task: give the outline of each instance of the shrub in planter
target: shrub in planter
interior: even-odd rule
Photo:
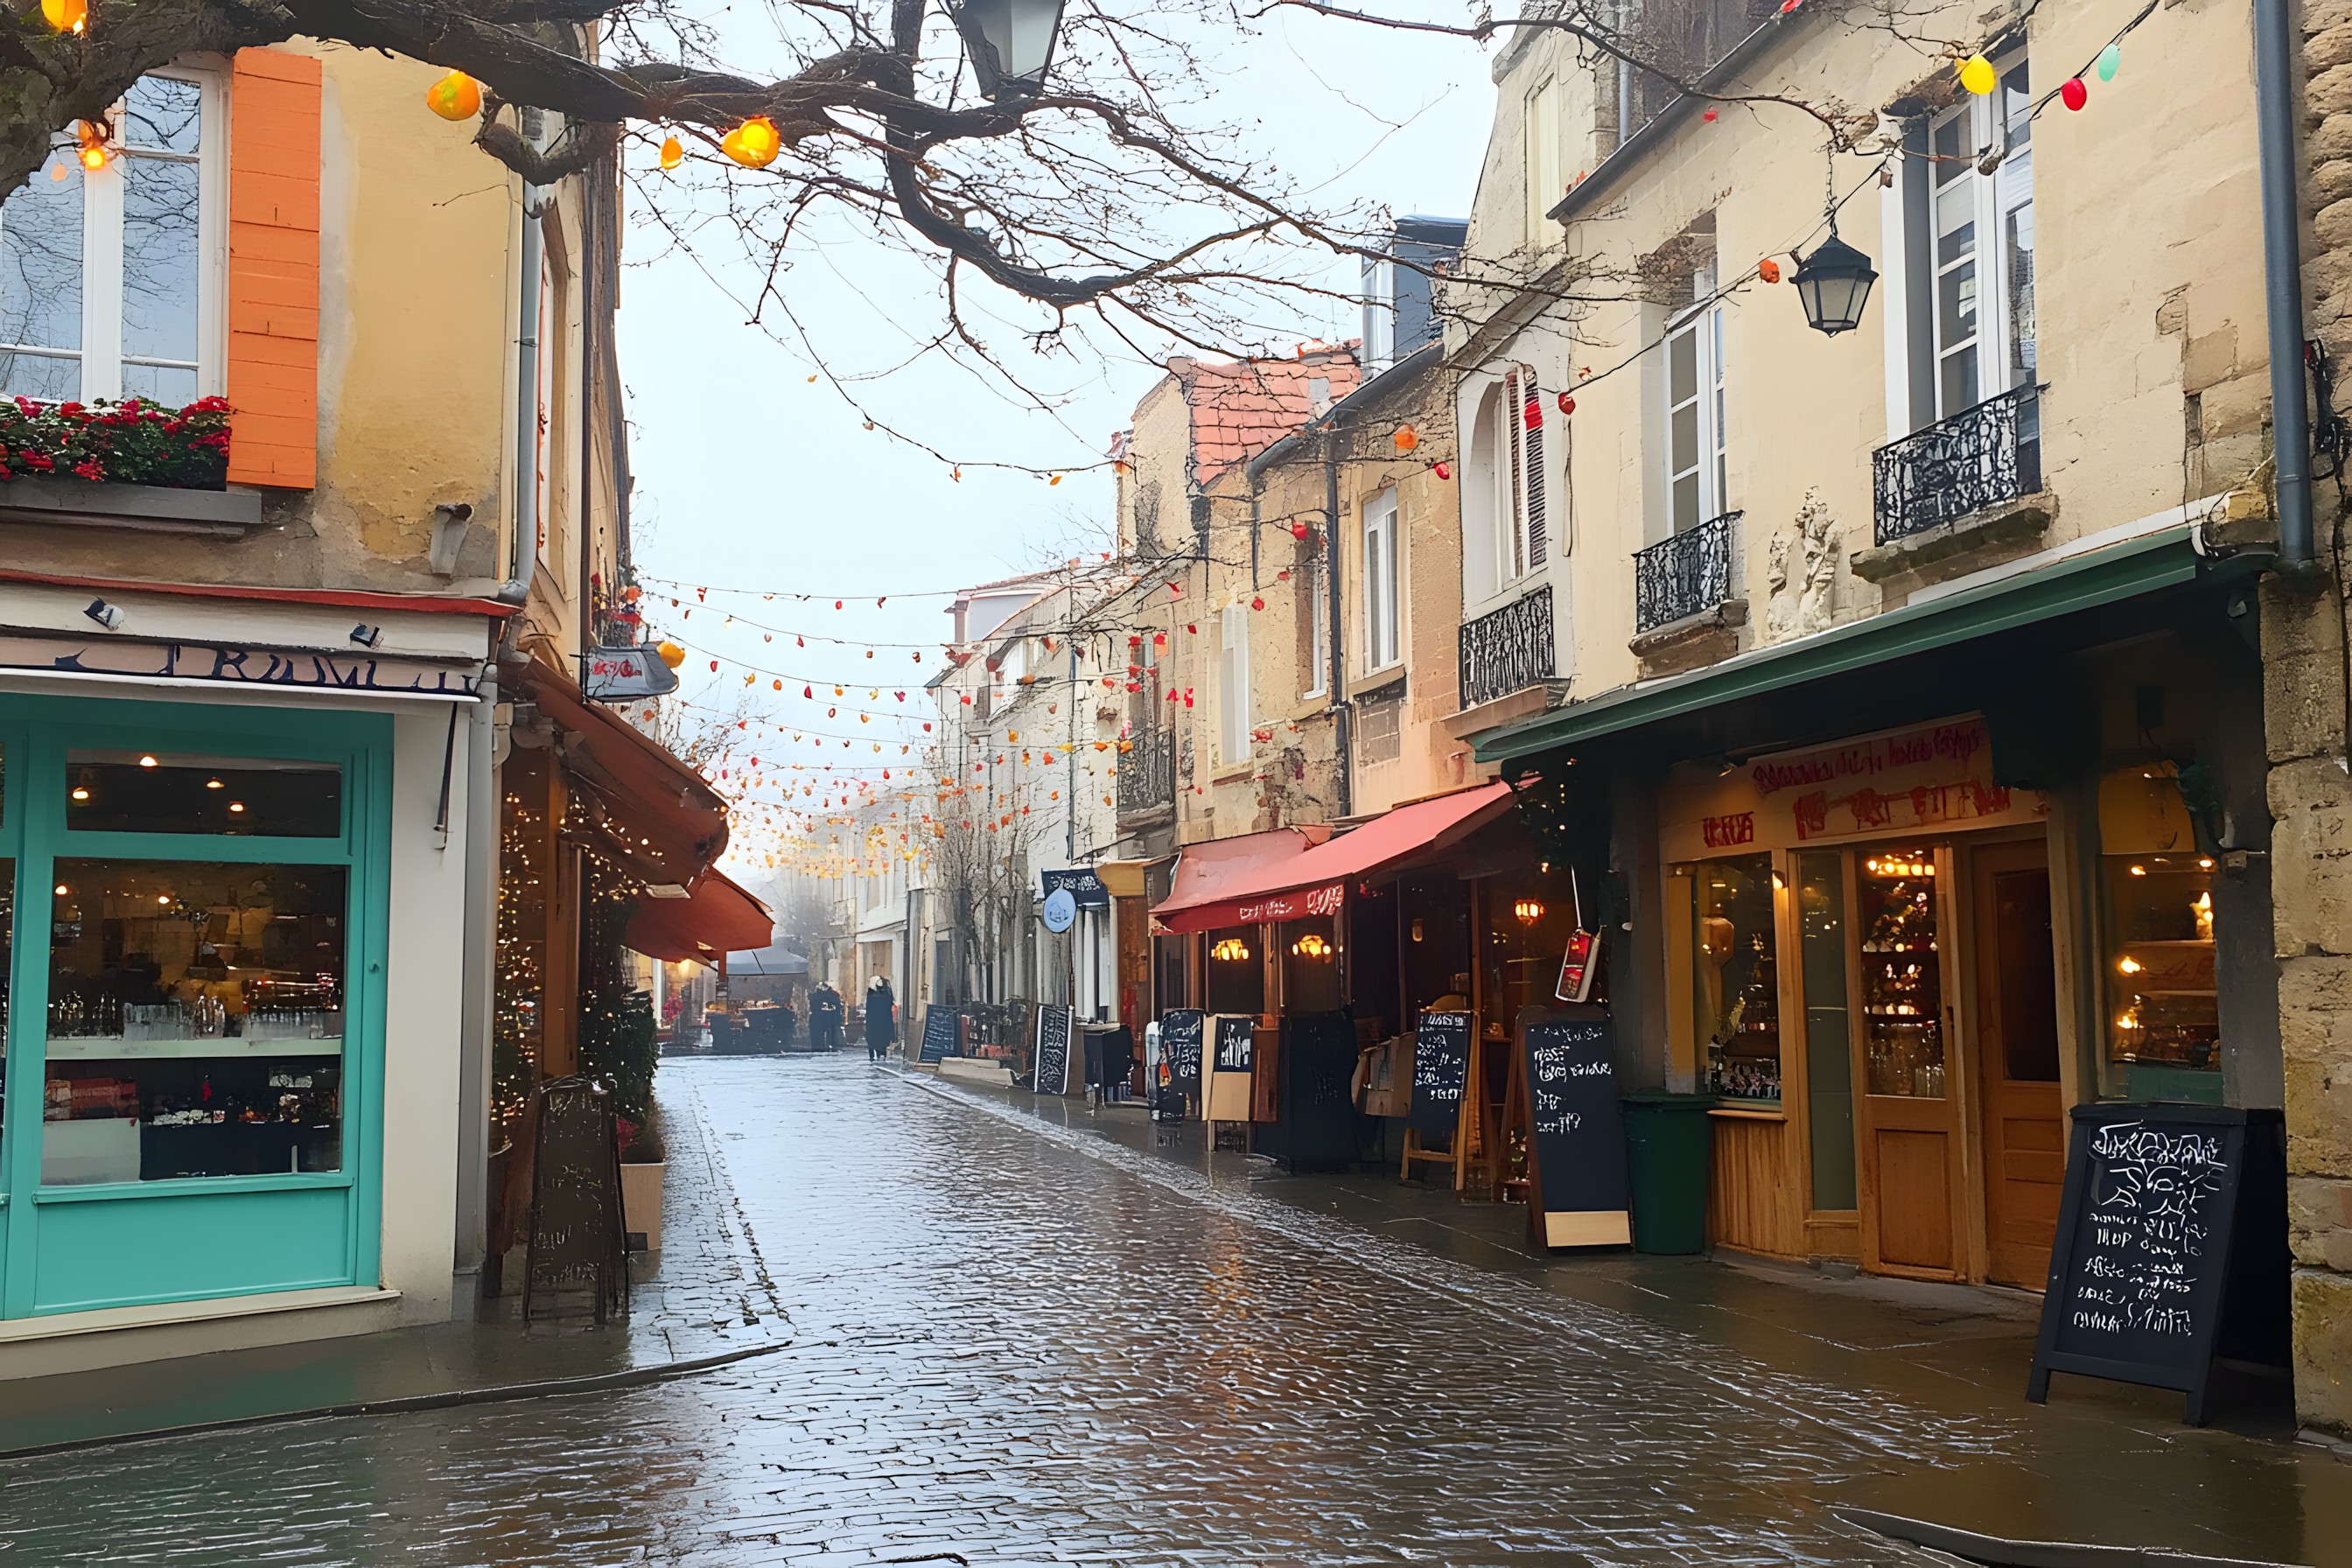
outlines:
[[[22,396],[0,400],[0,479],[47,478],[214,490],[225,489],[230,434],[226,399],[210,396],[176,409],[137,397],[117,402],[43,404]]]

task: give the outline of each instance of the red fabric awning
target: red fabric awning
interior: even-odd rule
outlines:
[[[1279,884],[1280,868],[1329,837],[1330,828],[1320,825],[1305,828],[1289,828],[1186,846],[1179,853],[1169,898],[1152,910],[1153,921],[1167,931],[1182,932],[1244,922],[1234,919],[1193,920],[1189,912],[1196,909],[1216,910],[1262,887]]]
[[[1402,806],[1321,844],[1307,844],[1283,832],[1185,848],[1171,897],[1153,910],[1154,919],[1173,933],[1335,913],[1341,905],[1349,881],[1424,852],[1441,849],[1500,815],[1509,805],[1509,785],[1496,783]],[[1288,847],[1268,844],[1254,852],[1232,854],[1208,867],[1187,887],[1186,870],[1202,852],[1288,838]]]
[[[625,946],[650,957],[665,961],[716,963],[720,954],[768,948],[772,940],[773,925],[768,910],[755,897],[714,868],[705,876],[690,896],[685,899],[641,897],[624,936]]]

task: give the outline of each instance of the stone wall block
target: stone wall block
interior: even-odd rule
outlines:
[[[2312,759],[2274,768],[2269,779],[2269,796],[2274,822],[2272,839],[2275,952],[2283,958],[2352,952],[2352,814],[2342,798],[2344,777],[2333,760]]]
[[[2342,63],[2322,69],[2314,68],[2306,82],[2305,110],[2309,116],[2332,117],[2352,110],[2352,63]]]
[[[2352,1180],[2330,1177],[2299,1176],[2290,1179],[2287,1196],[2291,1249],[2296,1262],[2305,1267],[2327,1268],[2352,1277]]]
[[[2209,440],[2257,433],[2263,428],[2269,417],[2270,397],[2266,374],[2240,376],[2203,386],[2201,397],[2203,431]],[[2185,390],[2199,390],[2192,384]]]
[[[2298,1415],[2305,1426],[2352,1436],[2352,1277],[2315,1270],[2298,1270],[2293,1279],[2293,1301],[2295,1324],[2294,1377]]]
[[[2307,155],[2313,167],[2352,155],[2352,115],[2336,115],[2319,120],[2309,133],[2306,142]]]
[[[2304,59],[2307,77],[2316,77],[2334,68],[2352,63],[2352,15],[2336,17],[2332,23],[2314,18],[2309,13],[2315,10],[2334,10],[2352,14],[2352,8],[2340,3],[2305,6]]]

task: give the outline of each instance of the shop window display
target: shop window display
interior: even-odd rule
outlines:
[[[333,838],[342,832],[341,773],[334,763],[219,758],[169,752],[76,748],[68,752],[66,767],[67,826],[74,831]]]
[[[1810,1144],[1812,1206],[1819,1211],[1846,1211],[1858,1206],[1847,979],[1847,941],[1843,856],[1835,852],[1801,854],[1796,858],[1799,938],[1804,993],[1805,1061],[1811,1131]]]
[[[1938,1100],[1947,1094],[1935,852],[1930,847],[1883,849],[1864,858],[1858,881],[1861,967],[1868,1094]]]
[[[54,869],[42,1181],[52,1185],[340,1170],[348,871],[339,867],[59,858]]]
[[[2202,1069],[2217,1066],[2219,1027],[2215,960],[2211,857],[2191,854],[2106,855],[2104,868],[2112,932],[2109,982],[2113,997],[2108,1027],[2111,1058],[2119,1063],[2156,1063]]]
[[[1759,854],[1699,864],[1694,873],[1695,1016],[1700,1035],[1708,1091],[1735,1099],[1777,1101],[1780,1096],[1781,1066],[1773,880],[1769,856]]]

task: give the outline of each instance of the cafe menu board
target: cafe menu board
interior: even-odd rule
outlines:
[[[1475,1016],[1469,1013],[1435,1011],[1421,1013],[1413,1046],[1412,1094],[1407,1115],[1408,1127],[1425,1134],[1447,1134],[1456,1130],[1462,1102],[1466,1091]]]
[[[535,1314],[541,1291],[583,1288],[593,1290],[595,1321],[602,1323],[609,1313],[625,1310],[627,1282],[615,1119],[611,1095],[602,1084],[575,1075],[544,1083],[536,1090],[536,1133],[523,1311],[527,1321]]]
[[[1036,1092],[1065,1096],[1068,1090],[1074,1014],[1066,1006],[1043,1005],[1036,1010],[1033,1084]]]
[[[1256,1017],[1249,1015],[1218,1015],[1213,1018],[1215,1072],[1246,1074],[1252,1071]]]
[[[1186,1096],[1197,1096],[1201,1092],[1203,1060],[1203,1041],[1207,1015],[1197,1009],[1179,1009],[1162,1015],[1160,1043],[1164,1090]]]
[[[1546,1247],[1631,1244],[1627,1173],[1621,1118],[1613,1076],[1613,1028],[1605,1008],[1590,1006],[1562,1009],[1524,1008],[1517,1018],[1527,1100],[1530,1188],[1530,1226]]]
[[[955,1009],[934,1007],[927,1009],[918,1059],[922,1064],[933,1064],[956,1054],[960,1033],[960,1015]]]
[[[2202,1425],[2207,1387],[2225,1314],[2235,1337],[2258,1325],[2251,1318],[2285,1312],[2262,1283],[2270,1271],[2284,1279],[2285,1258],[2276,1257],[2274,1270],[2250,1256],[2257,1229],[2241,1212],[2249,1163],[2278,1164],[2257,1185],[2284,1184],[2283,1154],[2269,1162],[2249,1161],[2277,1143],[2277,1114],[2186,1104],[2107,1104],[2074,1106],[2060,1217],[2028,1395],[2044,1401],[2053,1370],[2182,1391],[2189,1423]]]

